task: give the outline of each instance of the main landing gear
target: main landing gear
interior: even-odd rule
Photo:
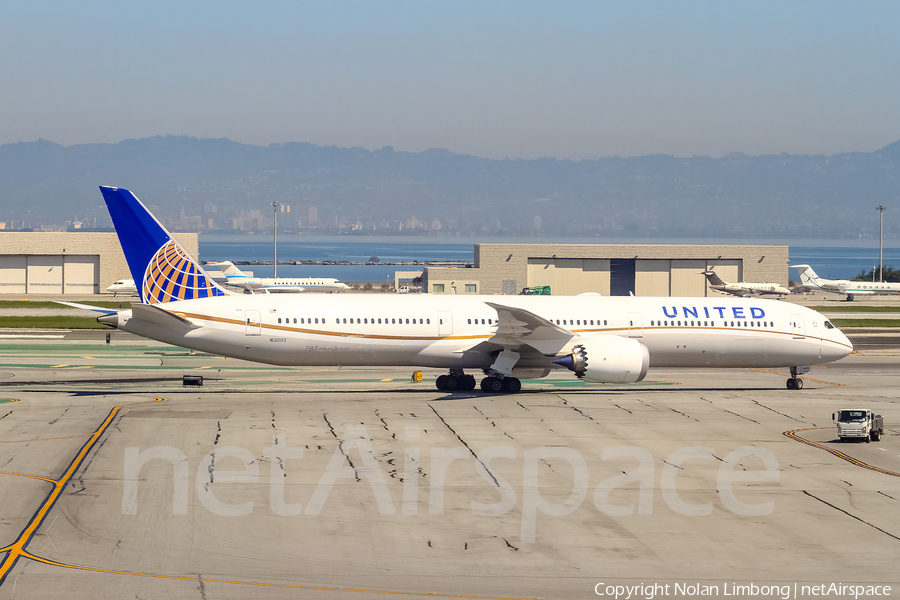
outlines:
[[[439,376],[436,381],[436,388],[442,391],[470,391],[475,389],[476,385],[476,380],[474,376],[464,374],[461,369],[451,369],[449,374]]]
[[[451,369],[449,374],[439,376],[436,381],[436,388],[442,391],[470,391],[475,389],[476,385],[476,379],[473,375],[465,375],[461,369]],[[491,375],[482,379],[480,386],[482,391],[489,393],[515,393],[521,391],[521,384],[520,380],[514,377],[504,377],[495,375]]]

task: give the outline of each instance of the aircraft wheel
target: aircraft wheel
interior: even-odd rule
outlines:
[[[803,388],[803,380],[799,378],[796,378],[795,381],[794,385],[794,389],[799,390]]]
[[[519,379],[512,377],[508,377],[502,380],[502,387],[504,392],[511,393],[518,393],[521,389],[521,383]]]
[[[469,391],[474,390],[477,384],[476,378],[472,375],[465,375],[461,378],[461,382],[460,389],[462,390]]]
[[[789,378],[788,380],[787,378],[786,385],[787,389],[791,390],[794,389],[794,380],[793,378]]]
[[[444,390],[452,392],[455,391],[461,387],[460,383],[460,379],[452,375],[447,377]]]
[[[503,390],[503,383],[501,379],[496,377],[487,377],[482,380],[481,385],[482,390],[489,393],[497,393]]]
[[[440,375],[436,380],[436,388],[442,391],[447,391],[447,381],[450,377],[447,375]]]

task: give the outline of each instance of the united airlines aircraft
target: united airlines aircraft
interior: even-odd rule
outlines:
[[[553,370],[568,369],[576,378],[597,383],[633,383],[643,380],[650,367],[725,367],[790,368],[789,389],[800,389],[809,366],[838,360],[852,352],[851,342],[820,313],[793,304],[758,299],[663,297],[540,296],[291,294],[263,295],[230,294],[214,282],[129,190],[120,188],[100,187],[142,299],[126,311],[103,310],[97,321],[141,336],[200,351],[276,365],[414,366],[447,369],[435,382],[439,390],[474,390],[477,378],[465,370],[484,373],[479,387],[489,393],[520,391],[522,378],[543,378]]]

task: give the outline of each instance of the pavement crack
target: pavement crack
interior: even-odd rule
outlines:
[[[763,404],[755,399],[751,399],[752,402],[765,409],[769,410],[794,421],[805,424],[806,422],[776,410],[770,407]]]
[[[9,411],[9,412],[2,416],[0,419],[1,420],[7,417],[12,414],[13,411]]]
[[[802,490],[804,494],[858,521],[888,536],[900,541],[900,537],[884,530],[871,523],[868,522],[854,515],[849,512],[834,505],[816,496],[805,490]]]
[[[53,420],[49,422],[47,423],[51,425],[55,424],[67,413],[69,409],[67,407],[60,416]]]
[[[519,548],[514,546],[505,538],[503,538],[505,543],[506,543],[507,547],[517,552],[519,551]]]
[[[517,406],[518,405],[525,410],[530,412],[530,409],[529,409],[520,403],[521,402],[516,401]]]
[[[478,456],[472,449],[461,437],[444,419],[435,409],[431,404],[428,404],[429,407],[440,420],[469,451],[475,459],[477,461],[481,464],[486,473],[490,476],[496,488],[500,488],[498,480],[488,467]]]
[[[887,497],[893,500],[898,500],[898,499],[885,493],[881,491],[877,491],[877,493]]]

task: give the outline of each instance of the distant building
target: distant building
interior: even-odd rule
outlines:
[[[308,208],[307,214],[308,214],[307,220],[309,226],[315,226],[318,222],[318,211],[316,207],[312,206]]]
[[[553,295],[575,295],[587,292],[618,296],[716,296],[720,294],[709,289],[703,271],[713,269],[726,281],[771,281],[786,286],[788,281],[788,246],[768,245],[566,244],[474,244],[474,265],[469,268],[441,267],[426,267],[424,277],[426,290],[432,293],[483,294],[519,294],[524,287],[549,286]]]

